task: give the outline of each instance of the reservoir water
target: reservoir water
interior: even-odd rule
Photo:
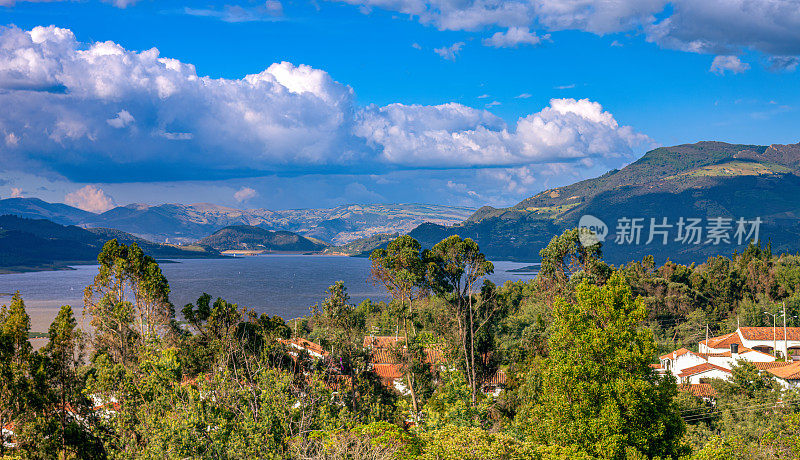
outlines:
[[[187,303],[195,301],[203,292],[255,310],[289,319],[308,314],[311,306],[322,301],[326,295],[327,287],[339,280],[344,282],[353,303],[358,303],[365,299],[386,300],[387,296],[382,287],[373,285],[370,279],[370,264],[369,259],[339,256],[280,255],[263,255],[225,259],[187,259],[159,265],[169,282],[171,290],[170,298],[178,311]],[[80,265],[71,270],[0,275],[0,293],[7,294],[19,290],[32,320],[32,331],[44,332],[62,304],[74,306],[77,316],[83,304],[83,291],[97,273],[97,265]],[[511,281],[532,279],[535,273],[510,272],[531,264],[495,261],[495,273],[488,278],[498,284]],[[0,299],[0,304],[8,304],[10,297],[3,295]]]

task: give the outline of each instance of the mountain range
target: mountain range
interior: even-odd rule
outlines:
[[[238,209],[210,204],[169,204],[155,205],[133,204],[117,207],[103,213],[95,214],[62,204],[50,203],[34,198],[11,198],[0,200],[0,215],[9,214],[32,218],[44,218],[63,225],[76,225],[88,228],[98,227],[118,229],[152,241],[175,243],[190,243],[203,238],[225,227],[236,225],[248,225],[274,231],[289,231],[334,245],[341,245],[357,239],[383,233],[405,233],[425,222],[450,225],[461,222],[475,212],[474,208],[419,204],[349,205],[323,209],[268,210],[264,209]]]
[[[482,207],[462,223],[454,226],[423,224],[409,232],[426,247],[452,234],[474,238],[486,254],[495,259],[529,261],[538,259],[538,252],[552,237],[569,228],[577,227],[582,216],[591,215],[603,221],[608,229],[603,248],[605,259],[614,263],[623,263],[653,254],[660,261],[668,259],[682,263],[703,262],[707,257],[745,249],[735,238],[736,223],[740,218],[750,222],[760,219],[759,242],[770,242],[774,252],[797,252],[800,248],[800,144],[766,146],[731,144],[720,142],[698,142],[700,143],[658,148],[646,153],[642,158],[619,170],[613,170],[599,177],[544,191],[508,208]],[[691,219],[699,219],[704,232],[699,243],[677,241],[680,218],[687,222]],[[620,226],[620,219],[641,219],[641,237],[638,244],[616,240],[629,234]],[[727,232],[729,243],[709,241],[709,230],[717,220],[731,227]],[[657,224],[668,223],[667,245],[659,235],[648,245],[651,217]]]
[[[618,264],[652,255],[659,261],[669,259],[681,263],[701,262],[710,256],[743,250],[753,233],[737,235],[740,224],[751,232],[757,227],[760,242],[770,242],[774,252],[796,252],[800,250],[800,144],[759,146],[716,142],[702,142],[653,149],[631,164],[598,177],[543,191],[508,208],[483,207],[479,209],[417,204],[385,205],[351,205],[328,209],[273,211],[261,209],[243,210],[204,204],[128,205],[96,215],[60,204],[53,204],[34,199],[0,199],[0,213],[41,218],[84,227],[110,227],[154,240],[196,241],[222,229],[226,229],[204,240],[209,249],[260,248],[299,247],[285,250],[318,251],[327,244],[326,253],[365,255],[403,233],[409,233],[427,247],[452,234],[473,238],[489,258],[497,260],[538,261],[540,251],[555,235],[575,226],[587,215],[607,228],[603,249],[605,260]],[[688,222],[694,222],[700,233],[696,239],[683,239]],[[630,230],[638,225],[639,236],[635,241]],[[278,232],[295,232],[295,236]]]
[[[106,241],[116,238],[120,242],[126,244],[137,243],[147,254],[157,258],[212,258],[221,257],[219,252],[210,248],[192,247],[179,247],[151,242],[115,229],[100,228],[86,229],[74,226],[64,226],[45,219],[31,219],[10,215],[0,215],[0,273],[61,269],[73,264],[89,263],[96,262],[98,254]]]

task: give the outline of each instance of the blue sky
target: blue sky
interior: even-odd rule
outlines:
[[[427,202],[464,205],[508,205],[550,187],[593,176],[628,163],[653,146],[712,140],[759,144],[798,142],[800,122],[797,59],[800,49],[800,13],[796,1],[712,0],[704,7],[689,2],[621,1],[609,12],[600,0],[470,1],[353,0],[218,3],[181,1],[35,2],[0,0],[1,37],[0,77],[0,132],[3,136],[0,195],[36,196],[99,211],[114,204],[205,201],[234,206],[281,208],[330,206],[354,202]],[[183,66],[179,70],[144,53],[152,48]],[[244,77],[265,72],[257,83]],[[57,27],[34,33],[38,26]],[[195,76],[210,80],[198,85]]]

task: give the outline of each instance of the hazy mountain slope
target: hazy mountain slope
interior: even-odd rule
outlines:
[[[285,230],[337,244],[342,244],[359,238],[382,233],[407,232],[424,222],[451,224],[461,222],[475,211],[471,208],[416,204],[374,205],[350,205],[327,209],[305,209],[274,211],[263,209],[242,210],[208,204],[170,204],[151,206],[135,204],[116,208],[82,221],[85,226],[115,228],[156,241],[193,241],[204,237],[224,227],[235,225],[255,226],[270,230]]]
[[[60,224],[67,225],[71,225],[76,224],[91,218],[95,214],[61,203],[49,203],[37,198],[9,198],[0,200],[0,215],[15,215],[21,217],[37,219],[47,219]]]
[[[197,251],[149,242],[117,230],[107,229],[92,229],[91,231],[74,226],[65,226],[41,219],[28,219],[10,215],[0,216],[0,272],[37,270],[62,268],[70,264],[94,262],[103,244],[110,239],[115,238],[126,244],[137,242],[147,254],[157,258],[177,258],[220,257],[217,251]]]
[[[199,246],[212,248],[219,251],[239,250],[290,251],[299,251],[303,252],[323,250],[325,245],[301,236],[291,232],[266,230],[258,227],[241,225],[226,227],[203,239],[198,242]]]
[[[611,171],[599,177],[544,191],[509,208],[482,207],[461,224],[450,226],[421,225],[409,233],[427,247],[447,236],[454,234],[475,239],[490,258],[526,261],[538,261],[538,252],[555,235],[568,228],[576,227],[581,216],[587,213],[600,218],[608,225],[610,233],[604,246],[605,258],[614,263],[622,263],[652,254],[662,261],[668,258],[683,262],[701,262],[711,255],[731,253],[743,247],[735,243],[715,245],[705,244],[691,245],[674,242],[677,231],[674,226],[667,246],[658,241],[647,245],[650,218],[663,219],[675,225],[680,217],[704,219],[703,227],[711,217],[761,219],[760,241],[772,240],[774,250],[796,252],[800,246],[800,144],[761,146],[728,144],[720,142],[701,143],[659,148],[647,153],[637,161],[620,170]],[[617,220],[623,217],[645,219],[639,246],[615,244]]]

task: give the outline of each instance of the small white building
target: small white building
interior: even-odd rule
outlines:
[[[701,384],[703,379],[711,379],[716,378],[725,380],[729,379],[731,375],[731,370],[712,364],[706,362],[701,364],[684,369],[677,376],[681,384]]]
[[[699,352],[714,353],[728,351],[733,344],[738,344],[740,348],[749,348],[767,354],[774,354],[775,349],[783,356],[800,356],[800,327],[787,327],[785,337],[783,327],[740,327],[734,332],[699,342]]]
[[[670,373],[677,378],[679,373],[684,369],[699,365],[707,362],[707,359],[703,358],[699,353],[693,352],[685,348],[682,348],[661,356],[660,357],[661,368],[666,372]]]
[[[770,373],[781,386],[785,389],[794,389],[800,387],[800,361],[796,361],[791,363],[786,363],[782,366],[769,367],[763,370]]]
[[[656,372],[672,374],[681,383],[694,384],[701,383],[699,379],[714,378],[728,379],[731,375],[730,371],[734,365],[741,361],[757,363],[769,363],[775,361],[774,357],[759,351],[742,346],[739,342],[740,338],[735,332],[725,336],[717,337],[715,342],[709,339],[710,346],[701,343],[701,352],[696,352],[683,348],[660,356],[660,364],[654,368]],[[723,344],[729,348],[722,348]]]

